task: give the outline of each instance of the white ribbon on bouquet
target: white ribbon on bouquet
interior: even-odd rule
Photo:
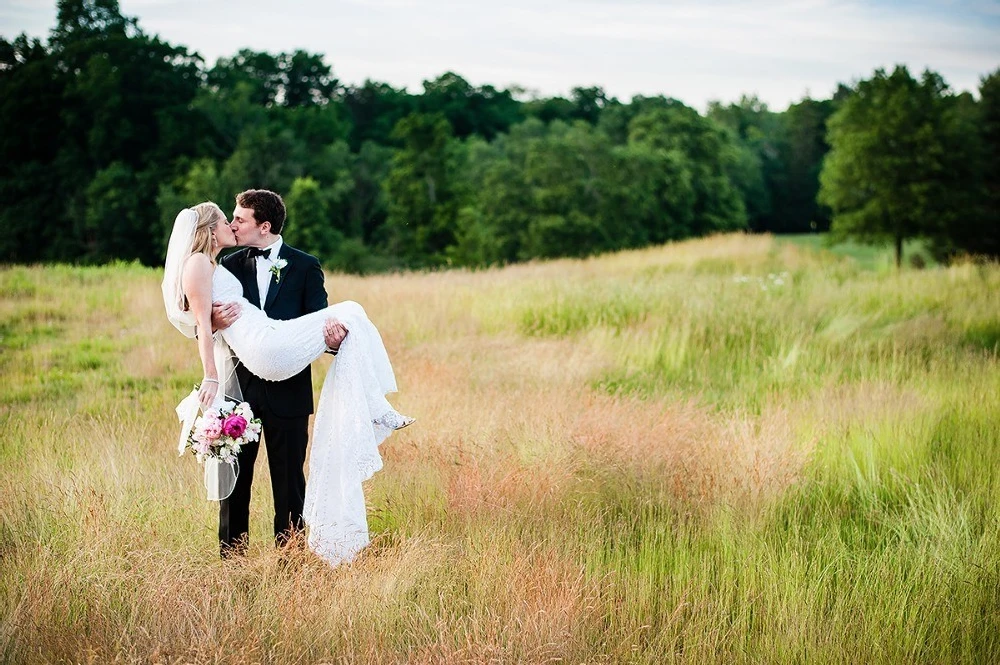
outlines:
[[[204,462],[204,482],[208,500],[219,501],[228,498],[234,489],[239,472],[239,466],[237,461],[225,462],[217,458],[206,458]],[[198,397],[198,390],[194,390],[175,407],[181,426],[181,430],[178,442],[178,453],[183,456],[186,450],[188,438],[193,428],[199,412],[200,404]],[[224,397],[217,397],[214,406],[220,405],[224,401]]]

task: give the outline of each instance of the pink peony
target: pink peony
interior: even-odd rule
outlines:
[[[219,438],[223,431],[223,423],[216,417],[212,417],[206,416],[202,424],[201,432],[206,439],[210,440],[214,440]]]
[[[223,433],[227,436],[234,438],[239,438],[245,432],[247,425],[247,421],[243,416],[237,415],[231,415],[226,418],[221,427]]]

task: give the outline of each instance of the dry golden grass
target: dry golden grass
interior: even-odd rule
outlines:
[[[989,426],[998,413],[986,397],[1000,387],[996,355],[986,351],[996,320],[999,271],[971,266],[880,277],[763,237],[726,236],[607,256],[470,272],[327,277],[330,299],[361,302],[384,336],[401,388],[393,403],[419,421],[384,444],[385,469],[366,485],[374,543],[354,563],[332,569],[305,550],[279,553],[271,547],[267,464],[257,461],[249,557],[224,564],[217,559],[215,506],[199,497],[200,470],[191,458],[177,458],[173,407],[200,375],[194,346],[163,321],[156,272],[128,265],[96,269],[11,268],[0,271],[4,387],[0,404],[0,662],[208,663],[325,662],[355,663],[960,661],[994,652],[1000,627],[996,528],[985,506],[1000,496],[995,460],[985,469],[975,463],[1000,446]],[[788,286],[762,290],[770,272],[788,274]],[[317,389],[331,359],[314,364]]]

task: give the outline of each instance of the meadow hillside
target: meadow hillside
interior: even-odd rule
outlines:
[[[896,272],[767,236],[729,235],[592,258],[520,265],[500,269],[356,277],[328,274],[330,300],[357,299],[381,330],[401,385],[394,404],[419,420],[383,445],[386,467],[366,485],[374,543],[355,563],[333,569],[306,553],[282,557],[271,547],[267,466],[258,459],[250,554],[244,561],[219,562],[215,505],[204,500],[195,459],[177,457],[175,405],[201,376],[195,346],[165,322],[159,289],[160,271],[138,267],[0,267],[0,661],[7,663],[497,662],[788,663],[1000,662],[1000,266],[971,264]],[[317,388],[330,358],[314,364]]]

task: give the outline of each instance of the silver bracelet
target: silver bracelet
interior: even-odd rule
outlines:
[[[209,382],[214,383],[218,385],[219,381],[216,379],[209,378],[205,377],[207,378],[203,378],[203,383],[205,382]]]

